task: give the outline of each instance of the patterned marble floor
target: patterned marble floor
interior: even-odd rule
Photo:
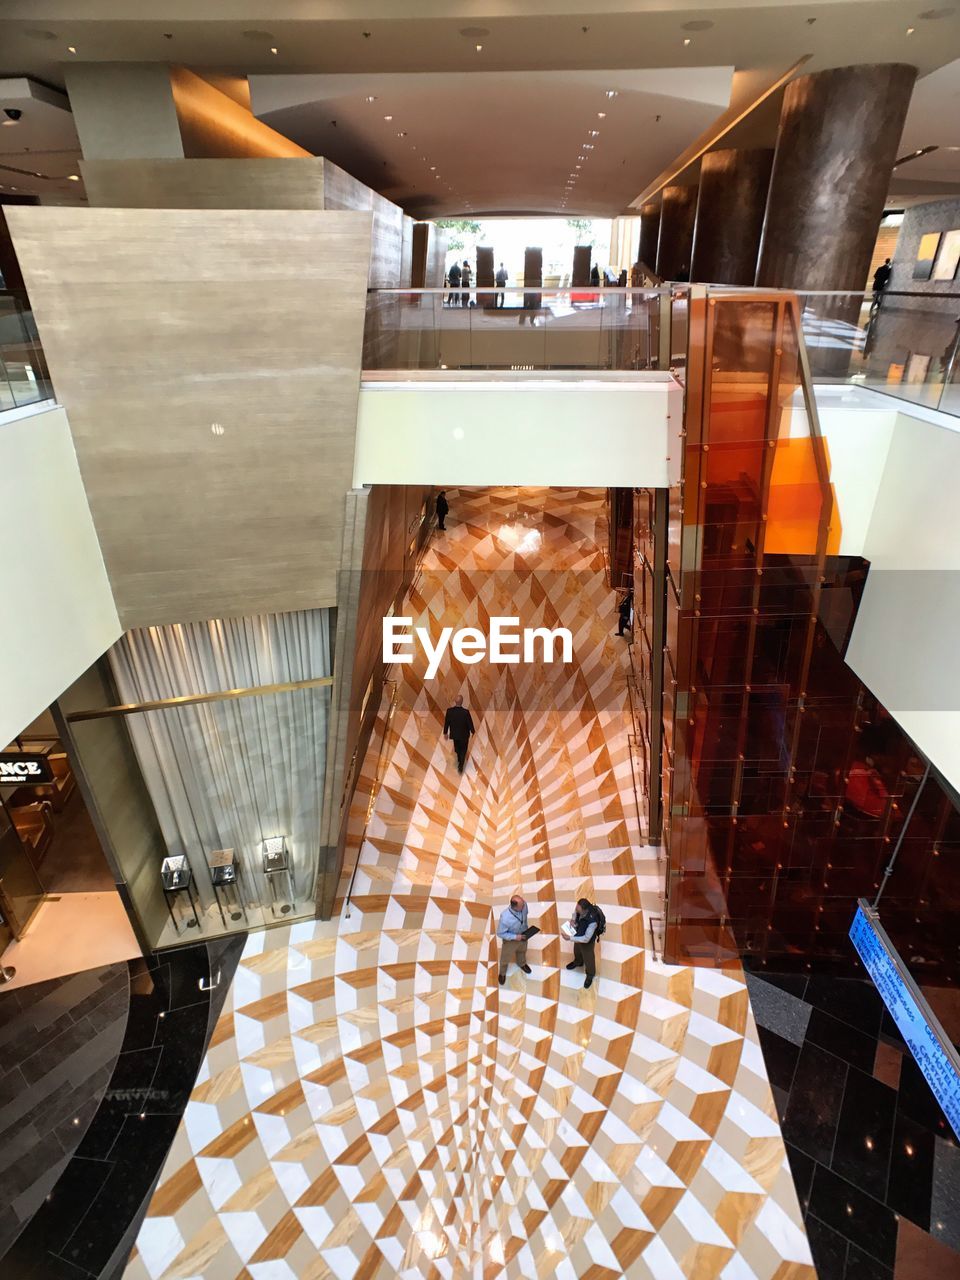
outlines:
[[[350,905],[332,923],[304,922],[251,936],[126,1274],[129,1280],[321,1280],[326,1277],[514,1277],[568,1280],[815,1280],[741,969],[670,968],[652,960],[645,947],[644,914],[659,907],[656,851],[641,844],[631,779],[626,646],[615,634],[615,603],[603,576],[604,504],[601,490],[452,490],[447,534],[437,534],[407,606],[418,625],[485,625],[490,614],[520,616],[523,625],[566,625],[574,634],[573,664],[463,667],[448,658],[434,681],[424,681],[424,661],[397,667],[399,688],[383,754],[376,736],[363,772],[368,796],[384,760]],[[504,988],[497,984],[495,916],[515,889],[524,892],[540,932],[531,945],[529,978],[512,969]],[[608,921],[594,987],[563,967],[570,953],[558,930],[580,895],[601,903]],[[462,779],[440,734],[444,709],[461,690],[478,726]],[[367,814],[366,797],[357,796],[347,871],[351,871]]]

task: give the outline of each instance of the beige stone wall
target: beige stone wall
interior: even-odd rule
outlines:
[[[346,493],[352,481],[359,374],[371,237],[371,214],[334,212],[94,209],[12,208],[7,214],[59,398],[68,411],[84,483],[123,627],[335,605]]]

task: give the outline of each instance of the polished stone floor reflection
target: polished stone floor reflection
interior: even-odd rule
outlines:
[[[660,908],[656,850],[641,844],[629,751],[628,659],[603,571],[604,501],[602,490],[450,490],[448,531],[437,534],[404,611],[420,626],[487,626],[490,615],[518,616],[524,626],[570,627],[575,659],[569,665],[462,666],[448,657],[435,680],[424,680],[425,658],[398,667],[394,711],[379,727],[367,757],[343,885],[360,856],[351,900],[331,923],[301,922],[251,936],[127,1271],[130,1280],[440,1277],[695,1280],[815,1280],[742,971],[666,967],[650,957],[647,919]],[[581,895],[602,904],[608,922],[593,988],[564,968],[571,952],[558,927]],[[524,892],[541,933],[531,942],[529,977],[512,968],[505,987],[497,985],[496,915],[515,889]],[[441,732],[444,709],[462,691],[478,728],[462,778]]]

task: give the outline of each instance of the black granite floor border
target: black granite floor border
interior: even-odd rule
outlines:
[[[912,1280],[929,1274],[960,1275],[960,1145],[875,988],[852,961],[842,977],[833,964],[829,972],[774,974],[747,958],[744,962],[754,1014],[819,1280]]]
[[[225,940],[199,944],[130,962],[130,1005],[124,1037],[109,1085],[80,1145],[41,1206],[0,1262],[3,1280],[97,1280],[121,1274],[187,1103],[244,944],[245,934]],[[213,991],[203,989],[219,971],[221,981]]]

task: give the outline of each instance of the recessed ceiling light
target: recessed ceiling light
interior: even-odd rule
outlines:
[[[683,38],[683,46],[689,46],[692,42],[690,37]]]
[[[617,90],[605,90],[605,95],[608,99],[612,99],[619,95]]]
[[[436,170],[436,166],[435,165],[431,165],[430,168],[431,172],[432,172]]]
[[[403,138],[407,136],[407,132],[405,131],[399,131],[397,135],[398,137]]]
[[[606,112],[598,112],[597,115],[598,119],[602,119],[601,120],[606,118]]]
[[[585,152],[586,151],[595,149],[593,144],[583,144]]]
[[[18,122],[15,120],[9,119],[5,119],[1,122],[3,127],[14,127]]]
[[[364,100],[368,103],[372,103],[376,101],[376,95],[367,95]]]
[[[276,47],[271,47],[270,51],[272,55],[277,55],[278,53],[278,48]]]
[[[913,27],[908,27],[905,34],[908,36],[912,35],[916,29]]]
[[[393,120],[393,115],[391,114],[386,114],[388,115],[384,115],[383,119],[388,122]]]
[[[68,52],[75,55],[77,51],[75,46],[70,45],[72,46],[68,46]]]
[[[80,181],[80,176],[75,174],[70,174],[72,175],[68,175],[68,180],[76,182]]]
[[[478,53],[482,52],[483,46],[481,43],[477,43],[476,46],[476,50]]]
[[[594,137],[599,136],[599,130],[594,129],[589,131],[589,136]]]
[[[580,164],[578,164],[574,167],[578,170],[582,167]]]

